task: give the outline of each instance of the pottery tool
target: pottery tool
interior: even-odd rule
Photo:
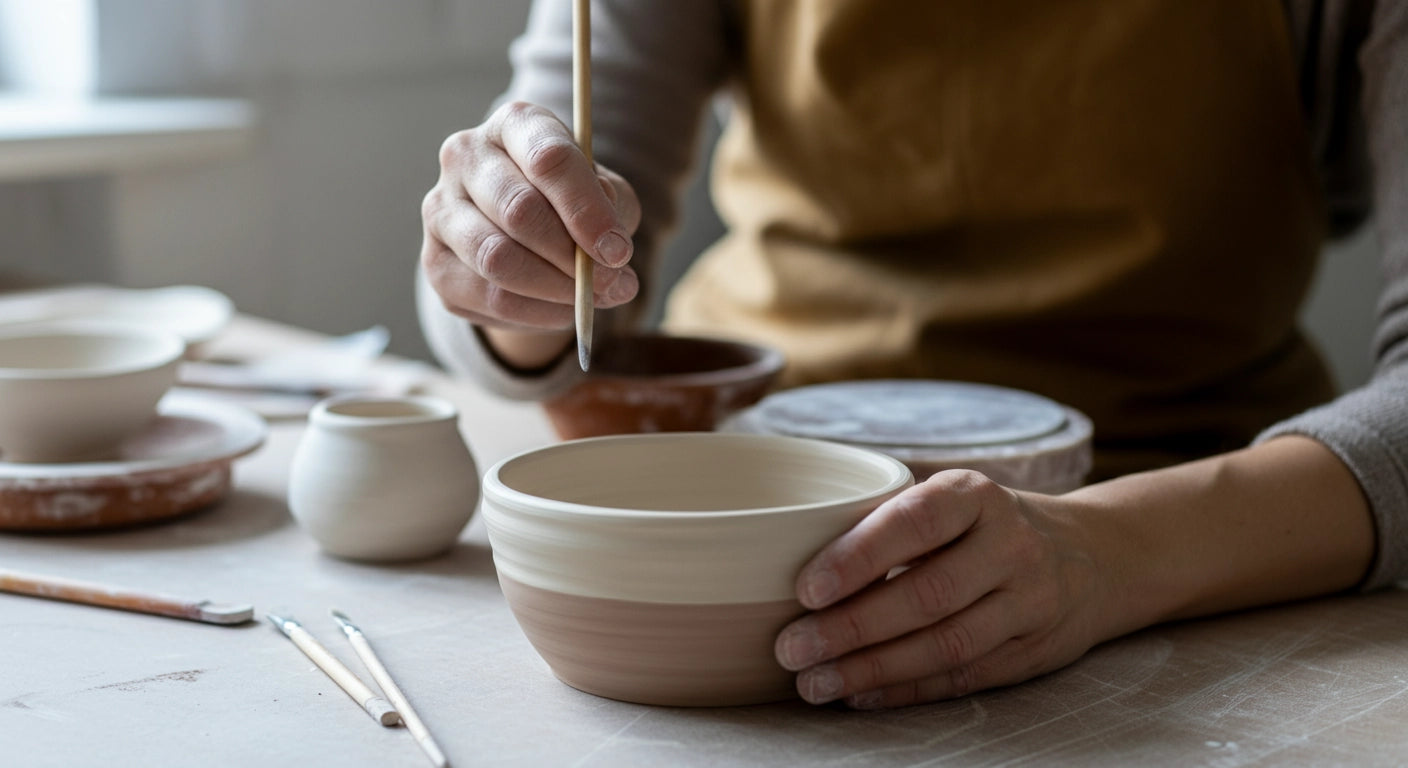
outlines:
[[[573,106],[574,136],[587,160],[592,164],[591,127],[591,64],[590,0],[573,0]],[[580,368],[585,372],[590,366],[593,325],[593,261],[580,246],[575,249],[575,321]]]
[[[383,726],[394,726],[401,722],[401,716],[385,699],[374,692],[351,671],[337,659],[295,620],[266,613],[269,620],[375,720]]]
[[[424,724],[415,712],[404,694],[381,662],[362,631],[344,614],[334,609],[329,612],[341,628],[373,678],[399,713],[406,726],[432,764],[440,768],[448,768],[449,763]]]
[[[253,607],[246,605],[220,605],[208,600],[194,600],[98,584],[0,569],[0,591],[190,620],[220,625],[244,624],[253,618]]]

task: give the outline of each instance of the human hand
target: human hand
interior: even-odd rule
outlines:
[[[783,667],[797,672],[797,691],[809,702],[818,704],[840,699],[856,709],[890,708],[960,696],[986,688],[1016,683],[1069,664],[1104,637],[1097,623],[1104,589],[1082,535],[1057,497],[1013,492],[975,471],[944,471],[887,502],[816,555],[799,574],[796,591],[804,606],[814,611],[782,629],[774,650]],[[886,580],[886,575],[899,566],[908,569]]]
[[[574,246],[580,246],[595,261],[594,290],[596,307],[609,308],[628,302],[638,291],[638,278],[628,264],[632,254],[631,238],[640,222],[640,204],[630,185],[619,174],[588,162],[565,125],[543,107],[512,102],[495,111],[482,125],[450,135],[440,149],[441,176],[422,204],[424,240],[420,259],[430,284],[450,311],[486,328],[539,332],[572,328],[575,276]]]

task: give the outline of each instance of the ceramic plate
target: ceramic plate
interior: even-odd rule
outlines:
[[[221,499],[230,489],[230,463],[262,446],[267,429],[263,419],[246,409],[187,393],[169,393],[159,404],[159,416],[148,429],[123,443],[109,458],[98,461],[52,464],[0,462],[0,530],[65,530],[126,525],[162,519],[203,507]]]
[[[85,287],[32,291],[0,296],[0,327],[56,320],[85,319],[150,326],[177,333],[190,345],[214,339],[228,324],[234,313],[233,302],[222,293],[202,286],[173,286],[162,288],[139,290],[104,287]]]

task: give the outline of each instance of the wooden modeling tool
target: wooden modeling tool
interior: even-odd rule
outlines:
[[[232,625],[245,623],[253,619],[254,611],[250,605],[220,605],[207,600],[193,600],[80,581],[0,569],[0,591],[51,599],[184,619],[219,625]]]
[[[385,698],[378,695],[337,659],[295,620],[281,617],[271,614],[265,614],[269,620],[375,720],[381,725],[390,727],[401,723],[401,717]]]
[[[344,614],[334,609],[329,612],[341,628],[373,678],[399,713],[407,728],[432,764],[440,768],[448,768],[449,764],[445,756],[423,722],[415,712],[404,694],[381,662],[362,631]]]
[[[592,164],[591,117],[591,63],[590,0],[573,0],[573,106],[574,136],[588,161]],[[594,269],[592,259],[580,246],[575,249],[575,323],[580,367],[584,372],[590,368],[594,313],[593,294]]]

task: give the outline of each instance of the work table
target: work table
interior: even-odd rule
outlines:
[[[500,593],[482,522],[476,517],[446,557],[393,566],[352,563],[324,556],[290,519],[284,500],[290,460],[304,425],[273,422],[266,446],[235,465],[235,491],[221,505],[173,521],[133,529],[75,535],[0,534],[0,564],[9,568],[235,603],[296,618],[359,675],[369,679],[327,611],[338,607],[360,625],[455,766],[805,765],[872,766],[1053,764],[1088,765],[1398,764],[1408,757],[1408,595],[1396,591],[1315,601],[1156,628],[1101,646],[1068,668],[1020,686],[938,704],[872,714],[792,703],[729,709],[667,709],[627,704],[580,693],[557,681],[521,634]],[[266,621],[231,628],[0,594],[0,764],[8,766],[340,765],[428,766],[405,728],[380,728]],[[482,472],[499,459],[554,439],[536,405],[506,401],[439,377],[429,388],[461,407],[461,426]],[[236,354],[307,343],[310,334],[241,317],[213,351]]]

